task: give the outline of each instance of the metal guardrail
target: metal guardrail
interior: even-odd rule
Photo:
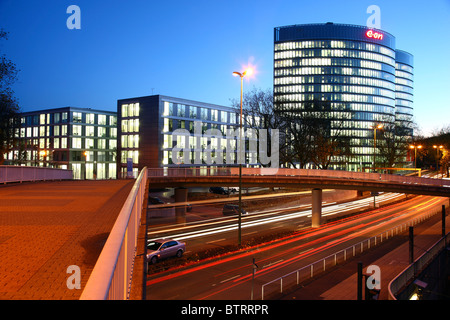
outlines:
[[[137,240],[142,208],[145,195],[145,190],[148,170],[145,166],[141,171],[128,196],[111,231],[109,236],[97,261],[79,300],[125,300],[129,298],[134,262],[136,254]]]
[[[54,168],[40,167],[14,166],[6,166],[2,165],[0,168],[0,183],[23,182],[28,182],[54,180],[73,180],[73,174],[72,170]]]
[[[436,242],[433,246],[407,267],[390,282],[388,286],[389,296],[389,300],[397,300],[396,295],[400,292],[417,277],[434,258],[444,249],[449,245],[448,237],[450,233],[447,233],[446,235]]]
[[[378,234],[328,256],[315,262],[270,281],[262,285],[261,290],[261,299],[263,300],[269,286],[273,286],[271,292],[278,291],[282,293],[284,288],[297,285],[326,271],[327,268],[334,267],[338,264],[346,261],[350,257],[354,257],[358,254],[362,253],[366,250],[383,242],[394,236],[407,230],[411,226],[418,224],[429,218],[441,210],[433,210],[405,223],[398,225],[388,230]],[[278,282],[277,289],[273,289]]]
[[[422,177],[406,176],[387,174],[359,172],[332,170],[302,169],[268,168],[242,168],[242,176],[261,176],[292,177],[317,177],[321,178],[367,180],[385,182],[392,182],[410,184],[416,184],[436,186],[450,187],[450,180]],[[239,168],[233,167],[210,167],[208,168],[148,168],[148,174],[149,178],[154,177],[177,177],[181,178],[207,176],[239,176]]]

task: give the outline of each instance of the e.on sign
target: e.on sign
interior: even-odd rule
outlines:
[[[366,32],[366,36],[369,38],[378,39],[376,40],[381,40],[383,39],[383,35],[382,33],[374,32],[373,30],[369,30]]]

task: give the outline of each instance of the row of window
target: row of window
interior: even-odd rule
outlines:
[[[121,107],[121,116],[122,118],[129,117],[138,117],[140,112],[140,108],[139,103],[134,103],[129,104],[123,104]]]
[[[226,123],[235,124],[237,118],[235,112],[231,112],[220,110],[206,108],[174,103],[165,101],[164,103],[163,116],[171,117],[171,116],[183,118],[198,119],[202,120]]]
[[[299,68],[284,68],[274,69],[274,74],[275,78],[282,76],[309,75],[345,75],[366,77],[373,78],[384,79],[391,82],[395,83],[396,79],[393,73],[384,72],[372,69],[355,68],[345,67],[301,67]],[[399,83],[400,84],[408,84],[406,83]]]
[[[380,53],[388,56],[395,59],[395,51],[380,45],[365,42],[353,41],[327,40],[309,40],[307,41],[292,41],[280,43],[275,43],[275,52],[279,51],[312,48],[323,48],[330,49],[334,48],[341,49],[345,49],[362,50]]]
[[[396,93],[390,90],[387,90],[376,87],[365,86],[349,85],[291,85],[289,86],[276,86],[274,89],[274,93],[295,93],[312,92],[320,92],[327,93],[325,92],[342,93],[351,93],[371,95],[377,95],[390,98],[395,100]]]
[[[46,125],[64,123],[68,123],[72,118],[72,122],[79,123],[106,125],[115,126],[117,123],[117,116],[90,113],[74,112],[71,113],[72,117],[69,119],[69,112],[57,112],[55,113],[47,113],[25,116],[21,118],[21,123],[27,126],[40,125]]]
[[[121,138],[121,148],[139,148],[139,135],[122,135]]]
[[[168,165],[195,164],[199,161],[203,164],[236,164],[237,154],[232,152],[227,152],[203,151],[205,152],[200,151],[194,152],[196,151],[188,152],[186,155],[182,152],[178,152],[175,156],[175,161],[173,161],[173,155],[172,151],[163,151],[163,160],[162,158],[163,165]],[[246,157],[245,163],[250,164],[258,164],[258,156],[256,152],[246,152],[245,159]],[[185,160],[186,156],[188,159],[187,164]]]
[[[396,73],[396,78],[404,78],[412,81],[413,79],[413,74],[399,70],[396,70],[395,75]]]
[[[303,58],[320,57],[324,58],[325,57],[355,58],[367,60],[372,60],[388,64],[394,66],[396,61],[392,58],[381,54],[370,52],[365,51],[345,50],[336,49],[332,50],[328,49],[314,49],[312,50],[304,50],[284,51],[276,52],[274,58],[275,60],[282,59]]]
[[[397,70],[402,70],[408,72],[412,74],[414,73],[413,70],[413,68],[411,66],[400,63],[396,63],[395,66]]]
[[[301,67],[310,66],[337,66],[352,67],[365,68],[385,71],[387,72],[394,73],[395,69],[393,66],[382,63],[366,60],[347,58],[311,58],[305,59],[296,58],[290,59],[278,60],[274,61],[274,69],[281,68]]]
[[[24,127],[17,129],[16,133],[16,137],[24,138],[41,137],[64,136],[68,136],[68,125],[54,125],[52,126]],[[109,128],[105,127],[90,126],[74,125],[72,127],[72,136],[85,136],[102,137],[106,137],[117,138],[117,129],[113,127]]]
[[[394,106],[389,106],[373,104],[353,103],[337,103],[331,102],[331,110],[337,110],[342,109],[346,111],[355,111],[370,112],[386,114],[393,114],[394,110]],[[278,103],[277,106],[278,109],[287,111],[292,110],[301,110],[303,107],[303,103]]]
[[[394,106],[394,100],[389,98],[379,96],[361,95],[357,94],[335,93],[325,93],[315,94],[312,93],[308,94],[282,94],[274,95],[274,103],[284,102],[303,101],[321,100],[322,98],[329,101],[356,102],[369,103],[382,104],[390,106]]]
[[[72,141],[72,148],[76,148],[97,149],[113,149],[117,147],[117,143],[115,139],[96,139],[84,138],[86,139],[78,138],[65,138],[67,137],[59,138],[56,137],[54,138],[27,139],[23,141],[27,148],[33,148],[33,146],[37,146],[40,149],[48,149],[52,148],[57,149],[65,149],[69,148],[68,142]]]
[[[139,132],[139,119],[123,119],[121,122],[121,129],[122,133],[135,132]]]
[[[412,102],[413,100],[413,95],[408,93],[396,92],[395,95],[396,99],[408,100]]]
[[[278,77],[274,79],[274,85],[276,86],[280,85],[295,84],[308,84],[319,83],[330,84],[334,83],[345,84],[354,84],[370,86],[375,87],[381,87],[392,90],[396,90],[395,84],[389,81],[379,79],[362,77],[348,76],[330,76],[319,75],[315,76],[307,76],[285,77]]]

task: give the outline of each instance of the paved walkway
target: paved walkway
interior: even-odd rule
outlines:
[[[79,298],[121,208],[132,187],[134,180],[100,180],[98,181],[63,181],[28,183],[0,186],[0,300],[74,300]],[[67,268],[72,265],[79,265],[81,273],[81,289],[68,289],[67,280],[72,274],[67,273]]]
[[[409,240],[408,231],[403,235],[399,235],[363,254],[354,258],[345,264],[337,267],[331,271],[319,277],[310,283],[294,291],[291,291],[283,296],[282,300],[357,300],[357,262],[363,262],[363,273],[369,265],[376,265],[380,267],[381,275],[381,281],[380,300],[388,300],[388,286],[391,280],[393,279],[409,265]],[[441,220],[441,215],[437,214],[427,221],[414,227],[414,259],[416,259],[441,238],[442,227]],[[446,232],[450,231],[450,220],[447,215],[446,222]]]

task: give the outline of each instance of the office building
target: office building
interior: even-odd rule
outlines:
[[[91,109],[68,107],[63,108],[51,109],[20,113],[21,126],[16,135],[19,139],[18,147],[7,155],[6,164],[33,166],[53,167],[73,170],[74,179],[107,179],[116,178],[117,128],[117,118],[116,113]]]
[[[374,156],[374,129],[378,124],[400,122],[407,126],[411,124],[413,113],[413,59],[412,54],[396,49],[394,36],[384,31],[371,29],[363,26],[327,23],[286,26],[274,28],[274,103],[277,110],[296,110],[301,112],[306,103],[313,101],[325,101],[331,105],[332,112],[341,112],[344,119],[343,126],[339,128],[341,136],[348,137],[354,157],[345,160],[337,159],[335,165],[331,166],[337,169],[360,170],[364,167],[372,167]]]
[[[150,168],[175,168],[192,167],[203,168],[215,166],[237,165],[236,151],[237,147],[239,119],[239,112],[233,108],[195,101],[160,95],[152,95],[118,100],[117,104],[118,124],[118,153],[119,157],[118,170],[120,176],[125,176],[130,168],[135,174],[146,166]],[[259,165],[256,154],[250,146],[248,142],[251,137],[243,135],[247,141],[245,165]]]

